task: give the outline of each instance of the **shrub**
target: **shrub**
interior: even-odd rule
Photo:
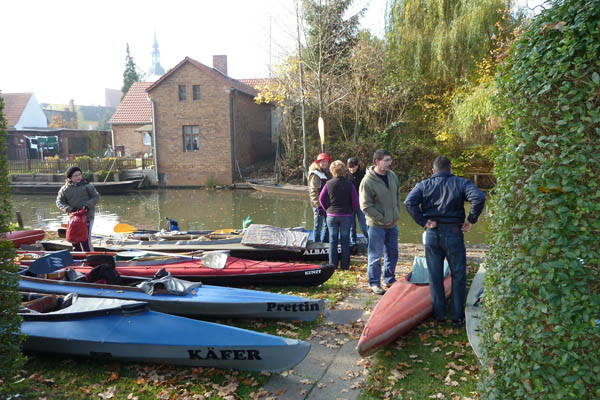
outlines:
[[[600,1],[564,0],[552,2],[552,7],[539,14],[513,46],[498,75],[497,106],[503,118],[503,126],[496,138],[494,168],[498,183],[491,205],[492,217],[486,283],[485,317],[482,322],[482,346],[486,366],[482,375],[481,394],[484,399],[549,399],[570,398],[583,399],[600,398],[600,287],[600,247],[597,242],[600,232],[600,75]]]
[[[0,302],[1,306],[0,313],[0,381],[14,376],[24,363],[24,359],[20,351],[20,346],[23,339],[20,333],[21,320],[17,314],[20,304],[20,298],[18,290],[18,281],[17,268],[13,261],[15,254],[11,241],[0,241]],[[11,213],[10,199],[10,187],[8,179],[6,152],[6,138],[7,134],[6,123],[3,112],[4,104],[2,97],[0,97],[0,232],[8,232],[10,225],[9,217]]]

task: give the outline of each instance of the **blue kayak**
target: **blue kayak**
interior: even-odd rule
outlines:
[[[62,294],[75,293],[82,297],[112,298],[147,302],[152,310],[166,313],[214,318],[262,318],[312,321],[319,317],[324,308],[324,300],[252,290],[205,285],[199,282],[189,282],[169,276],[153,280],[139,280],[138,286],[123,286],[40,278],[21,275],[19,286],[21,291],[30,292]],[[48,274],[57,277],[65,274]]]
[[[114,299],[83,298],[76,295],[61,296],[53,295],[30,295],[31,300],[23,302],[19,315],[24,319],[20,329],[27,337],[23,350],[66,354],[107,359],[114,359],[229,369],[278,372],[292,368],[304,359],[310,349],[310,344],[303,341],[270,335],[233,327],[161,313],[149,310],[144,302]]]

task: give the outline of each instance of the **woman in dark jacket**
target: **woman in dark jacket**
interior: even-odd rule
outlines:
[[[91,240],[91,234],[95,213],[95,206],[98,202],[100,197],[97,191],[93,185],[83,178],[82,172],[80,168],[76,166],[72,166],[67,170],[66,175],[67,179],[64,186],[59,190],[56,202],[58,208],[69,215],[72,213],[81,209],[85,209],[86,211],[88,234],[87,242],[73,243],[73,251],[93,251]]]
[[[340,238],[341,244],[341,270],[348,270],[350,263],[350,231],[352,218],[355,211],[358,207],[359,199],[356,189],[350,180],[347,179],[348,172],[343,162],[338,159],[331,164],[330,168],[333,178],[326,183],[321,192],[319,197],[319,201],[322,207],[326,210],[327,220],[327,224],[329,228],[329,263],[337,267],[339,259],[338,252],[338,237]]]

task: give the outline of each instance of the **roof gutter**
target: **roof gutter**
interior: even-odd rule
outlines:
[[[154,100],[150,98],[150,100],[152,108],[152,133],[153,151],[154,163],[155,175],[155,179],[158,185],[159,180],[159,176],[158,161],[157,152],[156,129],[156,123],[155,104]]]

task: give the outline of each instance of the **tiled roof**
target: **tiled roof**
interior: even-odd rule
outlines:
[[[238,80],[248,86],[255,88],[259,85],[263,85],[267,83],[273,79],[271,78],[252,78],[248,79],[240,79]]]
[[[151,103],[146,92],[147,88],[152,85],[152,82],[135,82],[132,85],[115,112],[108,122],[111,124],[135,124],[137,123],[144,124],[152,122],[152,108]]]
[[[16,125],[21,117],[22,114],[33,93],[0,93],[4,100],[4,108],[3,112],[7,121],[7,127],[12,127]]]
[[[188,62],[203,71],[216,80],[228,87],[234,88],[239,91],[253,97],[259,93],[254,88],[247,85],[238,80],[228,77],[216,69],[207,66],[199,62],[188,57],[181,61],[181,62],[171,69],[164,75],[150,86],[147,89],[148,92],[152,90],[184,64]]]

